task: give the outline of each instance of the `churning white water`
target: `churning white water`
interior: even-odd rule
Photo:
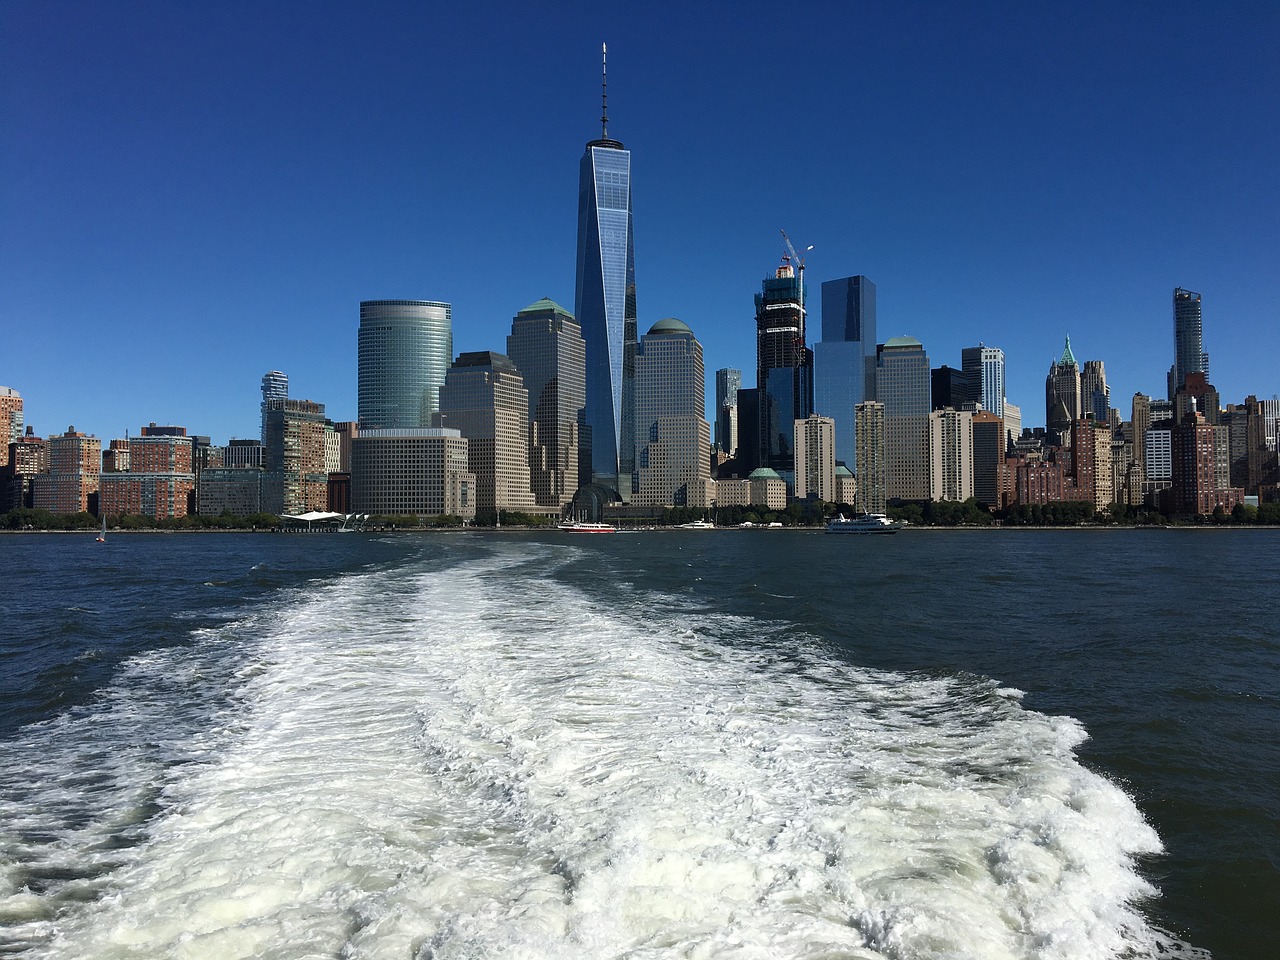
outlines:
[[[460,567],[353,576],[294,597],[248,641],[243,624],[210,631],[198,656],[185,647],[138,658],[93,714],[64,718],[59,736],[32,729],[27,753],[13,753],[41,806],[4,809],[0,920],[25,955],[88,958],[512,958],[561,957],[1086,958],[1140,956],[1171,946],[1135,909],[1153,891],[1134,869],[1133,857],[1158,851],[1159,841],[1125,793],[1075,761],[1080,726],[1023,709],[1016,693],[973,678],[926,678],[855,669],[826,654],[820,644],[754,621],[684,615],[670,598],[638,596],[610,610],[545,573],[551,562],[586,562],[574,549],[532,546]],[[124,718],[152,729],[152,749],[113,755],[108,734]],[[84,795],[77,778],[97,776],[112,786],[69,823],[57,798]],[[198,723],[181,721],[184,704],[212,684],[232,693]],[[23,877],[35,861],[53,881],[35,891]]]

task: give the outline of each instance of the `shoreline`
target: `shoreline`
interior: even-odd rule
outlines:
[[[953,526],[931,525],[912,525],[902,528],[900,532],[972,533],[1070,531],[1215,531],[1280,530],[1280,526],[1269,524],[1207,524],[1084,524],[1072,526],[1062,525],[967,525]],[[186,529],[110,529],[106,532],[112,536],[159,535],[168,536],[177,535],[272,534],[292,536],[310,536],[339,534],[332,530],[284,530],[276,528]],[[556,527],[506,526],[501,528],[492,527],[382,528],[341,531],[341,533],[386,534],[509,533],[559,532]],[[770,528],[715,527],[713,532],[768,533],[784,533],[788,532],[825,533],[825,526],[790,526]],[[22,536],[39,535],[96,537],[99,531],[96,527],[76,530],[16,530],[0,529],[0,536]],[[692,532],[683,530],[677,525],[636,528],[619,527],[619,532],[634,533]]]

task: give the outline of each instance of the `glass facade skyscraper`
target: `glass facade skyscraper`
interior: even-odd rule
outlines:
[[[1004,416],[1005,370],[1005,358],[1002,349],[982,345],[961,349],[962,368],[966,378],[967,399],[980,403],[983,409],[1000,417]]]
[[[738,446],[738,393],[742,385],[741,371],[733,368],[722,368],[716,371],[716,404],[714,440],[717,448],[727,456],[734,456]]]
[[[835,421],[835,458],[851,467],[856,459],[856,420],[854,411],[857,404],[875,399],[876,291],[875,284],[863,275],[824,282],[821,287],[821,339],[814,347],[814,412]]]
[[[1168,399],[1174,399],[1178,388],[1182,386],[1188,373],[1204,373],[1207,380],[1209,357],[1203,350],[1201,300],[1201,294],[1180,288],[1175,288],[1173,298],[1175,345],[1175,363],[1169,372]]]
[[[358,418],[360,429],[411,429],[432,427],[432,415],[438,410],[438,395],[452,362],[451,305],[443,302],[408,300],[361,301],[358,340]]]
[[[260,438],[265,445],[266,441],[267,415],[268,404],[273,401],[288,399],[288,377],[284,372],[276,370],[270,370],[262,377],[261,384],[262,399],[260,408],[261,412],[261,431]]]
[[[795,444],[794,421],[806,419],[813,411],[813,354],[805,344],[805,294],[802,277],[785,258],[773,277],[764,279],[761,293],[755,296],[757,339],[757,382],[759,413],[760,466],[772,469],[788,480],[788,489],[793,489]]]
[[[635,353],[637,336],[630,155],[623,144],[606,136],[588,143],[580,163],[575,312],[586,346],[586,399],[582,440],[584,472],[579,483],[601,483],[616,490],[629,501],[635,469],[634,410]]]

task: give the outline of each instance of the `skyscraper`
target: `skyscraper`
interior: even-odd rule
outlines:
[[[1058,443],[1069,434],[1072,424],[1081,416],[1080,368],[1072,352],[1068,335],[1065,341],[1064,351],[1059,359],[1052,362],[1046,381],[1046,424],[1052,443]]]
[[[596,482],[616,489],[623,498],[629,500],[635,466],[634,409],[634,369],[637,332],[630,155],[621,142],[609,138],[607,128],[607,85],[602,83],[602,137],[588,142],[580,164],[575,311],[586,345],[586,399],[583,461],[589,465],[589,475],[578,478],[581,484]]]
[[[857,444],[855,453],[857,480],[857,506],[862,512],[883,514],[886,509],[885,414],[884,404],[876,401],[866,401],[855,406]]]
[[[261,382],[261,389],[262,397],[260,409],[261,413],[261,433],[260,438],[265,444],[268,405],[273,401],[282,401],[288,399],[288,377],[283,371],[272,370],[263,375]]]
[[[835,421],[831,418],[812,413],[807,419],[795,423],[796,450],[795,467],[795,496],[799,499],[815,498],[821,501],[836,502],[840,500],[836,488]]]
[[[1203,351],[1201,302],[1201,294],[1175,287],[1173,294],[1175,349],[1175,362],[1169,373],[1168,398],[1172,400],[1184,382],[1188,373],[1202,373],[1207,378],[1209,362],[1208,354]]]
[[[530,485],[528,395],[519,371],[507,356],[494,352],[463,352],[453,364],[440,391],[439,410],[436,415],[438,427],[459,430],[468,442],[469,471],[475,475],[475,507],[478,515],[487,520],[500,510],[532,511],[536,508]]]
[[[850,466],[855,462],[856,434],[855,405],[875,397],[876,285],[863,275],[824,282],[821,287],[821,340],[813,346],[814,368],[814,412],[835,420],[836,459]]]
[[[266,512],[296,514],[314,510],[326,510],[328,478],[325,468],[325,441],[326,425],[324,405],[307,400],[270,400],[266,410],[266,436],[264,442],[264,462],[268,476],[264,477],[262,507]]]
[[[742,384],[741,371],[733,368],[723,368],[716,371],[716,412],[714,441],[717,448],[725,455],[731,457],[735,455],[738,445],[738,394]]]
[[[969,383],[964,371],[945,364],[938,368],[933,368],[930,373],[931,395],[931,410],[954,409],[962,409],[969,397]]]
[[[23,436],[23,400],[19,392],[7,386],[0,386],[0,448],[0,467],[8,464],[8,445],[16,442]]]
[[[666,318],[655,323],[639,343],[636,356],[636,404],[638,485],[632,502],[647,506],[707,506],[710,475],[710,427],[705,420],[705,379],[702,347],[688,326],[676,318]]]
[[[361,302],[358,338],[357,402],[359,428],[364,429],[409,429],[430,427],[432,416],[438,408],[438,393],[448,371],[452,357],[451,304],[442,302],[411,300],[375,300]]]
[[[507,339],[507,355],[520,371],[528,394],[530,431],[529,450],[532,488],[538,505],[559,509],[570,501],[578,486],[579,448],[579,420],[585,401],[585,344],[578,324],[563,306],[545,298],[519,311],[513,320],[511,333]]]
[[[929,460],[930,498],[935,501],[964,501],[974,496],[973,429],[974,412],[948,408],[931,412],[928,417],[929,431]]]
[[[878,400],[884,404],[886,498],[922,501],[930,498],[929,440],[930,376],[929,359],[920,341],[910,337],[896,337],[878,347],[876,385]]]
[[[1099,360],[1085,361],[1080,377],[1080,389],[1081,417],[1091,414],[1097,422],[1104,425],[1108,422],[1110,407],[1109,399],[1110,393],[1106,378],[1104,363]]]
[[[993,510],[1000,509],[1003,505],[1001,494],[1004,486],[1006,438],[1003,419],[990,412],[980,411],[973,415],[973,494],[978,502]]]
[[[980,343],[977,347],[963,348],[961,352],[962,368],[966,377],[967,398],[981,404],[983,409],[1003,419],[1004,413],[1005,373],[1005,358],[1002,349]]]
[[[785,257],[773,276],[763,281],[761,293],[755,296],[757,343],[757,383],[759,411],[760,466],[775,469],[793,488],[795,447],[794,421],[807,419],[813,409],[813,354],[805,345],[805,295],[802,272],[798,274],[789,257]]]

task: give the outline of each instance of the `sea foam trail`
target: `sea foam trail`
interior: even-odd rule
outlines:
[[[1134,869],[1134,857],[1158,851],[1159,841],[1123,791],[1079,765],[1072,752],[1084,735],[1077,723],[1024,710],[1013,693],[976,679],[931,679],[860,670],[794,647],[805,639],[755,621],[687,616],[661,598],[643,597],[609,610],[545,574],[549,564],[583,557],[568,547],[524,547],[523,551],[442,571],[353,577],[293,605],[255,649],[212,756],[185,766],[165,790],[145,843],[113,870],[101,897],[51,918],[41,953],[63,957],[618,957],[1089,958],[1152,955],[1170,943],[1146,925],[1134,905],[1154,892]]]

